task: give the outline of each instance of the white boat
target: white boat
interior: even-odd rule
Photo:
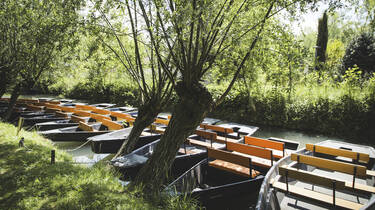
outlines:
[[[263,210],[294,209],[375,209],[375,189],[374,185],[375,169],[374,163],[375,151],[373,147],[366,146],[335,141],[327,140],[314,145],[306,143],[306,147],[282,159],[269,170],[262,184],[257,203],[257,209]]]

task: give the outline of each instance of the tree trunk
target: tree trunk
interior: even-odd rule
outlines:
[[[211,94],[208,91],[203,85],[196,83],[189,86],[185,85],[180,81],[176,86],[176,91],[179,97],[179,101],[175,106],[169,125],[157,146],[153,154],[144,167],[140,171],[132,185],[132,186],[139,185],[145,187],[144,191],[150,195],[158,193],[160,188],[166,179],[174,159],[181,144],[185,141],[188,136],[192,134],[210,110],[213,103]]]
[[[0,77],[1,75],[0,82],[0,98],[2,98],[2,97],[6,92],[8,84],[8,82],[6,80],[7,76],[6,78],[5,74],[1,74]]]
[[[9,121],[12,115],[13,111],[13,109],[20,94],[21,86],[20,84],[17,84],[14,88],[12,92],[8,107],[8,108],[5,115],[4,119],[7,121]]]
[[[6,92],[6,88],[0,87],[0,98],[2,98],[2,97],[5,93]]]
[[[124,142],[114,158],[127,154],[129,154],[134,148],[143,130],[152,123],[157,116],[161,111],[160,105],[160,101],[154,102],[150,100],[150,101],[145,104],[139,108],[137,117],[133,127],[128,137]]]

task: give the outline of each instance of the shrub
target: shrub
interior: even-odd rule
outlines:
[[[353,40],[351,41],[346,50],[343,60],[343,67],[344,67],[343,71],[344,71],[355,66],[356,65],[365,73],[370,73],[375,71],[375,38],[373,34],[368,32],[365,32],[360,35]]]

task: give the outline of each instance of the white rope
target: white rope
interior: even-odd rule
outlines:
[[[81,145],[73,149],[66,150],[62,150],[66,152],[71,152],[79,149],[86,145],[88,143],[92,141],[93,140],[89,140],[87,141]]]

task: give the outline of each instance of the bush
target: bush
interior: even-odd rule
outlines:
[[[373,34],[368,32],[364,33],[363,33],[350,42],[346,50],[343,60],[343,68],[344,66],[343,73],[344,73],[346,69],[352,68],[356,65],[365,73],[369,74],[375,71],[375,38]]]

